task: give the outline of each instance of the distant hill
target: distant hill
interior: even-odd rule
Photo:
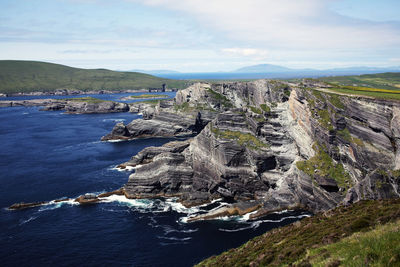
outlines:
[[[37,91],[53,91],[57,89],[76,89],[85,91],[90,90],[133,90],[147,88],[161,88],[162,84],[166,83],[169,88],[184,88],[188,83],[184,81],[179,81],[156,77],[147,74],[132,72],[120,72],[103,69],[85,69],[75,68],[57,64],[33,61],[0,60],[0,93],[32,92]]]
[[[249,66],[238,69],[232,72],[239,73],[280,73],[291,72],[296,71],[296,70],[285,67],[280,66],[276,65],[268,64],[261,64],[257,65]]]

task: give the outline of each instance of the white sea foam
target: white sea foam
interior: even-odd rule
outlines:
[[[131,171],[135,170],[136,167],[128,166],[127,166],[124,168],[119,168],[118,165],[113,165],[109,167],[108,170],[118,171],[123,172]]]
[[[155,207],[155,203],[153,200],[145,199],[129,199],[124,196],[120,195],[110,195],[112,196],[101,198],[99,198],[101,202],[106,203],[116,202],[118,203],[134,209],[139,212],[149,212]]]
[[[123,122],[127,120],[125,119],[104,119],[101,121],[105,122],[109,121],[118,122]]]
[[[169,237],[161,236],[157,236],[157,238],[162,239],[174,241],[187,241],[193,238],[190,237],[181,238],[175,237]]]
[[[34,220],[38,218],[38,216],[32,216],[28,218],[29,219],[23,220],[19,223],[20,226]]]

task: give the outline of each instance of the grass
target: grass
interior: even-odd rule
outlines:
[[[332,178],[337,182],[338,186],[347,190],[352,184],[351,179],[349,175],[345,170],[341,163],[335,163],[328,153],[325,152],[322,147],[318,145],[314,145],[314,149],[316,152],[315,156],[305,161],[300,161],[296,162],[297,168],[312,177],[316,175],[323,177]]]
[[[66,98],[65,100],[69,101],[80,102],[85,102],[93,104],[96,104],[106,102],[111,102],[113,101],[104,100],[96,98],[90,97],[82,97],[78,98]]]
[[[261,104],[260,107],[264,112],[271,112],[271,107],[270,107],[266,104]]]
[[[400,217],[400,199],[393,199],[389,200],[377,200],[361,201],[348,207],[342,206],[324,214],[318,214],[287,226],[275,229],[253,239],[241,246],[225,252],[218,256],[211,257],[198,264],[198,266],[248,266],[252,264],[263,266],[286,266],[292,264],[296,264],[299,266],[310,266],[310,258],[306,258],[309,252],[341,241],[346,242],[346,238],[358,232],[367,232],[372,230],[377,226],[392,222],[396,222]],[[392,237],[398,237],[390,229],[396,229],[389,225],[388,228],[384,228],[384,232],[388,229],[388,240],[386,241],[385,234],[377,235],[374,242],[384,244],[390,244],[393,246],[387,251],[397,252],[399,248],[399,241]],[[377,250],[378,259],[382,257],[382,262],[389,257],[379,253],[386,253],[383,247]],[[359,251],[359,255],[365,256],[369,250],[361,251],[363,247],[369,247],[362,244],[362,247],[354,247],[355,252]],[[393,265],[380,265],[383,266],[395,266],[398,261],[396,257],[392,260]],[[357,265],[349,265],[343,264],[343,266],[365,266],[365,264]],[[331,255],[336,255],[333,248]],[[367,240],[362,243],[368,244]],[[394,256],[399,254],[391,254]]]
[[[250,106],[250,110],[255,113],[261,115],[263,113],[262,110],[256,107],[252,106]]]
[[[139,95],[133,95],[129,97],[131,98],[138,99],[155,98],[166,98],[170,97],[168,95],[158,94],[143,94]]]
[[[32,92],[37,91],[49,92],[58,89],[75,89],[84,91],[93,90],[133,90],[147,88],[161,88],[164,83],[170,88],[176,88],[180,89],[184,88],[188,85],[186,81],[173,80],[160,78],[145,74],[133,72],[120,72],[103,69],[84,69],[74,68],[62,65],[43,62],[30,61],[0,60],[0,93]]]
[[[379,225],[373,230],[366,232],[356,233],[335,243],[317,248],[308,250],[306,260],[314,266],[328,266],[335,263],[344,266],[400,266],[400,220],[396,221],[396,222],[383,225]]]
[[[359,146],[363,146],[365,145],[363,141],[362,140],[352,136],[349,131],[348,128],[345,128],[345,129],[338,131],[337,132],[338,135],[342,137],[347,141],[350,143],[353,143]]]
[[[342,86],[355,86],[375,88],[394,90],[400,90],[400,73],[382,73],[380,74],[373,74],[354,76],[340,76],[328,77],[320,78],[320,80]]]
[[[269,145],[262,142],[256,137],[253,135],[249,133],[244,133],[237,131],[232,131],[228,130],[224,131],[217,128],[211,126],[211,131],[215,134],[217,138],[221,138],[225,139],[236,140],[239,145],[248,147],[248,148],[257,150],[261,148],[267,148],[270,146]]]
[[[316,111],[319,117],[319,119],[318,120],[323,127],[329,130],[333,130],[333,126],[331,122],[330,115],[329,111],[326,109],[320,109]]]
[[[207,90],[210,96],[217,101],[224,107],[229,107],[227,108],[233,107],[233,106],[229,99],[223,95],[209,88]]]

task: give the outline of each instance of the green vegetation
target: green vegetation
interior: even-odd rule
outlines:
[[[262,115],[261,114],[263,113],[262,110],[253,106],[250,106],[250,110],[255,113],[258,114]]]
[[[77,98],[66,98],[65,100],[69,101],[80,102],[85,102],[93,104],[96,104],[106,102],[111,102],[113,101],[104,100],[96,98],[90,97],[81,97]]]
[[[251,149],[269,148],[269,145],[262,142],[256,137],[253,135],[249,133],[244,133],[237,131],[230,131],[228,130],[224,131],[217,128],[211,126],[211,131],[215,134],[217,138],[230,139],[235,140],[237,141],[239,145],[245,146]]]
[[[166,98],[170,97],[168,95],[158,94],[143,94],[139,95],[133,95],[129,97],[131,98],[138,99],[159,98]]]
[[[287,226],[275,229],[251,240],[238,248],[232,249],[218,256],[214,256],[203,261],[197,266],[249,266],[252,262],[257,266],[285,266],[293,264],[300,266],[311,266],[311,264],[318,266],[362,266],[366,265],[377,266],[396,266],[400,265],[399,250],[399,237],[400,199],[361,201],[348,207],[341,206],[329,212],[313,216]],[[348,245],[355,240],[359,240],[361,244],[356,244],[350,249]],[[328,260],[333,265],[325,265],[323,260]],[[352,259],[362,264],[350,264]],[[379,226],[392,222],[397,222],[383,227]],[[326,253],[321,256],[316,255],[317,252]],[[360,234],[352,235],[360,231]],[[346,247],[349,251],[344,251]],[[322,261],[322,265],[318,264]]]
[[[330,94],[329,102],[334,106],[337,108],[342,109],[346,108],[345,107],[345,106],[341,101],[339,96],[335,94]]]
[[[264,112],[271,112],[271,108],[266,104],[261,104],[260,107]]]
[[[296,162],[297,168],[312,177],[317,175],[334,179],[337,183],[339,187],[347,189],[352,185],[350,176],[345,170],[341,163],[335,163],[328,153],[325,152],[322,147],[318,145],[314,145],[314,149],[316,152],[315,156],[305,161],[300,161]]]
[[[392,99],[400,100],[400,73],[384,73],[382,74],[375,74],[355,76],[341,76],[320,78],[320,80],[328,83],[334,87],[328,89],[343,94],[352,95],[358,95],[371,97],[375,98]]]
[[[212,98],[219,102],[223,107],[233,107],[233,106],[229,99],[227,98],[223,95],[209,88],[208,91],[208,92]]]
[[[333,126],[331,122],[330,115],[329,111],[325,109],[320,109],[316,111],[319,117],[319,120],[318,120],[323,127],[329,130],[333,130]]]
[[[352,136],[347,128],[344,129],[337,132],[339,136],[343,137],[343,139],[344,139],[350,143],[353,143],[359,146],[364,146],[364,142],[362,140]]]
[[[400,219],[394,223],[389,223],[385,225],[379,225],[372,231],[353,234],[352,236],[343,239],[336,243],[328,245],[315,249],[310,249],[307,253],[306,259],[314,266],[329,266],[336,263],[337,265],[350,266],[365,266],[369,265],[374,266],[400,266]]]
[[[181,89],[187,87],[187,82],[160,78],[145,74],[132,72],[120,72],[101,69],[84,69],[74,68],[62,65],[42,62],[27,61],[0,60],[0,93],[34,92],[35,91],[53,91],[57,89],[74,89],[86,91],[91,90],[119,90],[151,88],[161,88],[163,83],[167,83],[168,87]]]
[[[400,73],[383,73],[381,74],[373,74],[354,76],[340,76],[328,77],[320,78],[320,80],[342,86],[355,86],[375,88],[394,90],[400,90]]]

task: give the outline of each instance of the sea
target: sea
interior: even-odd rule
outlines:
[[[204,206],[187,209],[173,199],[149,199],[131,200],[121,196],[111,196],[103,199],[101,203],[90,205],[79,205],[72,201],[66,201],[23,210],[7,210],[12,203],[23,202],[49,201],[65,197],[74,198],[86,193],[98,193],[116,190],[126,183],[131,172],[118,170],[117,165],[128,160],[144,148],[150,146],[160,146],[174,139],[150,138],[119,142],[101,142],[100,138],[109,132],[118,121],[126,123],[142,117],[138,114],[130,113],[96,114],[65,114],[61,111],[42,111],[37,107],[9,107],[0,109],[0,252],[0,266],[191,266],[206,258],[242,244],[250,239],[274,228],[288,224],[310,215],[306,212],[298,211],[288,211],[278,212],[255,221],[249,221],[248,216],[224,217],[213,220],[188,223],[187,218],[197,213],[224,205],[223,200]],[[106,100],[117,100],[130,94],[89,95]],[[64,98],[66,96],[25,96],[5,99]],[[168,97],[174,97],[175,92],[167,92]]]

